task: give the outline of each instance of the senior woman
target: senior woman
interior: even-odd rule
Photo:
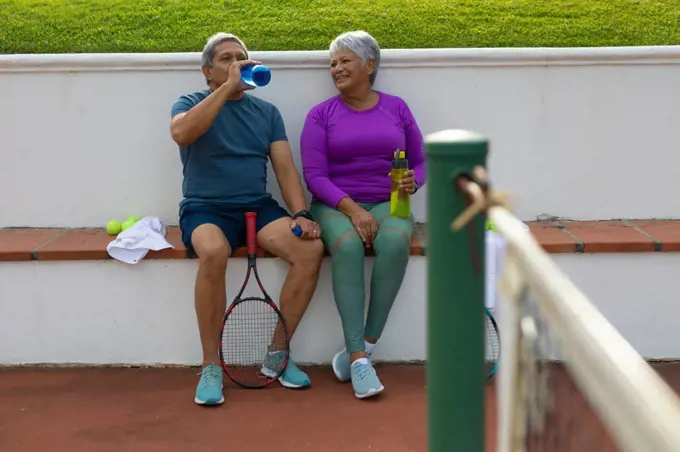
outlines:
[[[332,258],[333,292],[343,329],[345,348],[332,357],[333,372],[340,381],[351,381],[357,398],[366,398],[379,393],[384,389],[369,359],[376,343],[383,331],[394,301],[399,291],[407,268],[413,224],[411,219],[391,217],[389,204],[391,185],[389,174],[395,150],[404,150],[411,169],[401,184],[402,190],[412,195],[425,181],[422,135],[408,106],[402,99],[373,89],[380,62],[380,49],[375,39],[364,31],[352,31],[338,36],[330,45],[330,74],[339,94],[313,107],[307,115],[301,136],[301,153],[304,178],[313,197],[310,211],[321,227],[322,239]],[[375,255],[370,284],[369,311],[364,324],[365,300],[364,249],[372,246]]]

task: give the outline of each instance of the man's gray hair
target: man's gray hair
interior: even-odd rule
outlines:
[[[248,51],[244,43],[236,35],[229,33],[219,32],[210,37],[207,41],[202,52],[201,66],[212,67],[212,62],[215,56],[217,46],[224,42],[230,41],[238,44],[243,50],[248,60]]]
[[[340,50],[348,50],[358,55],[362,60],[365,66],[370,59],[375,59],[375,67],[374,71],[370,76],[370,83],[372,86],[377,76],[380,60],[380,49],[376,40],[368,33],[362,30],[346,32],[336,37],[332,42],[330,46],[330,54],[332,58],[334,53]]]

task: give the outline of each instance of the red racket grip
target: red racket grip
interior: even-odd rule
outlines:
[[[252,256],[256,255],[257,251],[256,223],[256,212],[246,212],[246,231],[247,253]]]

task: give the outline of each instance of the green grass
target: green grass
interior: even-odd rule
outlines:
[[[346,0],[340,1],[318,0],[0,0],[0,53],[145,52],[199,51],[208,36],[217,31],[231,31],[242,37],[251,50],[295,50],[326,49],[334,36],[346,30],[363,29],[374,35],[383,48],[480,47],[546,47],[657,45],[680,44],[680,0]]]

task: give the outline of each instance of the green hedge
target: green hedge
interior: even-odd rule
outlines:
[[[231,31],[243,38],[250,49],[259,50],[295,50],[326,49],[334,36],[346,30],[363,29],[376,36],[382,48],[483,47],[551,47],[661,45],[680,44],[680,1],[624,0],[263,0],[256,1],[172,0],[0,0],[0,53],[156,52],[199,51],[208,36],[217,31]]]

